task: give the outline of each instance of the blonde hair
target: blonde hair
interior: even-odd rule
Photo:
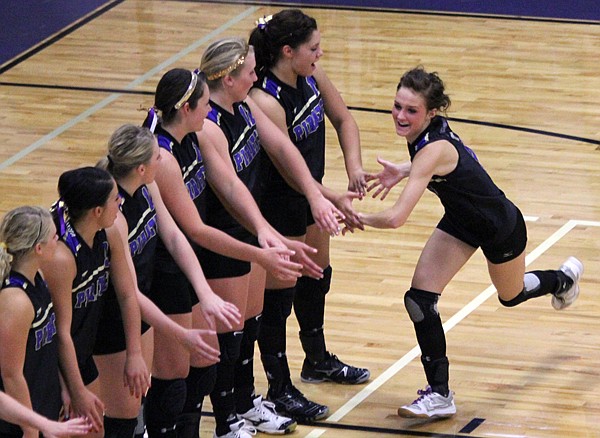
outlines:
[[[108,171],[117,179],[125,177],[134,169],[140,165],[150,162],[153,153],[154,135],[148,128],[140,127],[131,124],[127,124],[118,128],[112,135],[108,143],[108,155],[99,162],[98,166]]]
[[[201,61],[200,69],[206,76],[208,84],[211,88],[218,84],[219,80],[228,74],[235,76],[239,68],[244,62],[249,53],[253,53],[253,48],[244,39],[235,37],[221,39],[211,43],[203,54]]]
[[[22,257],[29,253],[37,244],[45,241],[52,228],[52,218],[48,210],[41,207],[31,206],[22,206],[7,212],[0,225],[0,279],[3,281],[10,271],[12,263],[19,261]]]

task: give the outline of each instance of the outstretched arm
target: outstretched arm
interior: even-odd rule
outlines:
[[[376,174],[367,176],[367,181],[371,182],[367,189],[369,191],[376,190],[371,197],[376,198],[381,194],[381,200],[385,199],[389,193],[390,190],[403,179],[409,176],[411,168],[411,162],[396,164],[378,157],[377,162],[383,166],[383,170]]]
[[[247,187],[237,175],[234,169],[228,154],[228,145],[226,137],[218,126],[207,120],[202,131],[197,133],[200,149],[205,161],[206,175],[208,181],[221,202],[238,222],[257,237],[261,247],[265,248],[274,247],[286,247],[263,216],[254,198]]]
[[[458,158],[457,152],[448,141],[437,141],[420,150],[414,158],[410,169],[409,178],[407,183],[395,204],[391,207],[378,213],[372,214],[360,214],[362,222],[366,225],[378,228],[398,228],[404,224],[426,189],[433,175],[445,175],[455,168]]]
[[[367,175],[362,166],[360,135],[358,127],[354,118],[348,109],[341,95],[335,86],[328,77],[320,65],[316,63],[316,68],[313,75],[317,82],[325,107],[325,113],[336,130],[341,149],[343,153],[346,171],[349,179],[348,190],[354,192],[358,193],[361,197],[365,195],[367,190]]]
[[[73,255],[63,243],[59,242],[56,251],[52,260],[44,263],[42,269],[51,294],[56,316],[57,337],[60,369],[69,393],[71,405],[65,407],[65,411],[72,417],[78,416],[88,418],[92,423],[92,429],[97,432],[103,429],[104,405],[98,397],[84,385],[79,369],[74,345],[71,335],[72,309],[72,299],[71,294],[72,284],[76,274],[76,264]]]
[[[174,340],[182,345],[189,351],[200,355],[213,362],[218,362],[220,352],[204,340],[204,336],[214,335],[216,333],[211,330],[193,330],[184,328],[163,313],[155,304],[136,287],[136,295],[139,305],[142,319],[156,330],[166,335],[171,336]],[[125,255],[126,261],[133,279],[134,285],[137,285],[137,276],[133,262],[129,251],[125,251]],[[117,229],[125,243],[127,240],[127,228],[123,228],[124,222],[120,220]]]
[[[207,122],[201,133],[197,133],[202,154],[206,159],[206,172],[208,180],[223,204],[236,219],[241,224],[258,237],[259,243],[263,248],[275,247],[288,248],[293,251],[291,257],[299,263],[298,267],[303,270],[305,275],[315,278],[322,278],[322,270],[307,254],[317,251],[302,242],[293,242],[285,238],[270,225],[263,216],[251,193],[243,182],[238,177],[229,158],[227,140],[222,131],[213,123]]]
[[[126,358],[124,374],[124,382],[130,389],[130,393],[139,399],[145,394],[150,385],[150,375],[142,355],[141,342],[141,314],[137,298],[137,285],[135,281],[135,273],[127,260],[129,253],[129,247],[126,236],[127,225],[124,217],[120,212],[115,222],[106,232],[111,251],[111,260],[110,273],[121,312],[126,341]]]
[[[155,183],[148,185],[157,213],[159,235],[170,253],[191,283],[198,297],[202,312],[206,320],[210,321],[215,318],[231,329],[241,320],[241,315],[236,306],[223,300],[212,291],[203,273],[202,269],[194,252],[187,239],[178,227],[165,206]]]
[[[87,433],[91,430],[91,423],[85,418],[77,418],[61,423],[54,421],[48,419],[28,408],[6,394],[0,391],[0,417],[11,423],[20,425],[23,428],[33,428],[42,432],[44,438],[54,438],[83,435]]]
[[[344,220],[345,216],[331,201],[324,196],[319,185],[312,176],[302,156],[286,133],[282,132],[281,127],[276,125],[252,98],[248,97],[246,101],[250,107],[255,120],[261,143],[280,173],[292,187],[296,188],[307,198],[317,225],[323,230],[332,235],[337,235],[341,231],[337,219]]]
[[[235,259],[258,263],[275,277],[285,280],[301,276],[297,263],[292,262],[288,259],[294,253],[286,248],[259,248],[240,241],[217,229],[204,224],[184,184],[179,167],[174,157],[168,153],[163,155],[156,177],[156,182],[163,200],[167,208],[184,233],[199,245],[212,251]]]
[[[18,288],[10,287],[2,290],[0,297],[0,371],[5,391],[25,406],[31,408],[31,402],[28,384],[23,373],[23,369],[25,362],[28,333],[35,316],[34,309],[29,298],[24,291]],[[37,437],[38,431],[30,427],[24,427],[24,437]]]

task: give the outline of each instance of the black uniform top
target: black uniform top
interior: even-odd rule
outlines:
[[[0,289],[11,288],[19,288],[24,291],[32,303],[35,315],[28,332],[23,374],[27,383],[33,410],[53,420],[57,421],[62,403],[60,394],[58,362],[58,351],[57,342],[53,339],[56,333],[55,315],[47,285],[38,272],[35,277],[34,285],[23,275],[12,270],[3,283]],[[19,426],[0,420],[0,436],[20,434]],[[0,389],[4,391],[4,385],[0,375]]]
[[[146,295],[150,292],[153,277],[156,247],[158,240],[157,219],[153,201],[146,185],[141,186],[131,197],[119,184],[118,188],[122,201],[120,208],[127,222],[128,230],[128,243],[137,279],[137,284],[140,291]],[[106,293],[103,319],[110,324],[114,324],[114,320],[122,321],[122,316],[112,280]],[[142,333],[150,327],[142,321]]]
[[[205,203],[206,191],[207,186],[203,159],[199,149],[197,135],[194,133],[190,133],[185,136],[180,143],[168,132],[159,124],[156,128],[155,133],[157,137],[159,146],[167,151],[174,156],[180,167],[183,179],[189,194],[195,205],[203,221],[206,221],[206,207]],[[164,245],[164,243],[159,239],[156,254],[156,265],[161,270],[167,272],[180,272],[174,260]],[[189,238],[191,245],[198,254],[200,247]]]
[[[103,309],[105,292],[107,291],[109,283],[110,250],[105,230],[101,230],[96,233],[91,249],[72,226],[61,200],[52,206],[51,211],[60,238],[72,253],[76,261],[77,273],[72,285],[72,302],[73,310],[72,314],[71,333],[80,367],[92,356],[99,320]]]
[[[154,265],[155,252],[158,239],[158,226],[156,212],[152,198],[146,185],[142,185],[131,197],[125,190],[118,186],[119,192],[122,199],[121,210],[127,222],[128,228],[128,239],[129,247],[137,277],[139,290],[145,294],[150,290]]]
[[[209,121],[214,122],[222,131],[227,139],[229,156],[237,175],[248,188],[258,204],[260,198],[259,171],[260,158],[259,160],[260,145],[255,121],[246,102],[235,103],[233,114],[211,101],[210,103],[212,108],[207,117]],[[237,222],[228,212],[210,186],[206,189],[206,220],[207,224],[220,229],[241,240],[245,240],[250,237],[250,233]]]
[[[291,87],[278,79],[272,72],[268,71],[265,76],[256,86],[275,98],[284,109],[289,137],[299,150],[305,160],[312,175],[318,182],[322,182],[324,173],[325,149],[325,111],[323,101],[315,79],[311,76],[307,77],[298,76],[296,88]],[[298,192],[289,187],[266,154],[261,163],[264,172],[261,178],[264,183],[263,194],[270,193],[287,193],[291,195],[299,196]]]
[[[431,143],[440,140],[445,140],[451,143],[456,149],[459,156],[456,168],[447,175],[443,176],[434,175],[427,188],[438,196],[445,210],[445,216],[460,230],[467,236],[472,236],[477,242],[486,243],[504,240],[514,229],[518,211],[516,207],[495,184],[479,162],[475,154],[471,149],[464,145],[460,138],[451,130],[446,119],[441,116],[435,116],[427,129],[412,143],[408,144],[409,153],[412,161],[419,150]]]

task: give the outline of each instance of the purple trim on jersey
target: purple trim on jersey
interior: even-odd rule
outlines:
[[[213,108],[212,108],[210,112],[208,113],[207,118],[209,120],[220,126],[220,119],[221,115],[220,112]]]
[[[475,160],[475,161],[479,162],[478,158],[473,150],[465,145],[459,137],[454,132],[450,130],[447,120],[444,117],[442,120],[442,126],[439,131],[439,133],[448,135],[454,140],[461,143],[464,148]],[[429,131],[415,146],[415,153],[418,151],[428,143],[430,142]]]
[[[280,97],[280,92],[281,88],[280,87],[277,83],[270,79],[266,77],[265,78],[263,84],[263,90],[264,90],[277,99],[281,98]]]
[[[153,133],[154,133],[157,125],[158,125],[159,119],[157,114],[154,108],[151,108],[148,110],[148,114],[142,125],[142,126],[147,128]]]
[[[74,254],[76,254],[80,248],[80,244],[74,231],[71,227],[69,223],[68,216],[68,209],[66,205],[62,199],[60,199],[50,208],[55,209],[59,225],[58,234],[64,241]]]
[[[157,137],[158,145],[166,150],[170,153],[172,154],[173,153],[172,148],[172,141],[166,137],[161,135],[157,135]]]

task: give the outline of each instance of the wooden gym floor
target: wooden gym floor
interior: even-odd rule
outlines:
[[[448,114],[456,131],[475,152],[497,183],[528,217],[528,262],[531,269],[555,269],[569,254],[579,257],[585,265],[581,297],[570,309],[556,313],[546,297],[512,309],[501,308],[490,285],[483,256],[478,252],[450,284],[438,305],[446,326],[451,372],[451,388],[455,391],[458,413],[452,419],[432,422],[402,419],[395,414],[398,406],[410,402],[425,383],[413,329],[402,304],[419,252],[443,211],[434,195],[426,194],[406,225],[395,232],[370,230],[332,240],[333,281],[326,314],[328,348],[348,363],[371,368],[372,381],[362,386],[310,385],[300,383],[298,375],[302,357],[294,318],[289,327],[289,359],[298,386],[310,398],[329,405],[332,416],[316,425],[298,427],[295,437],[364,437],[392,435],[434,437],[600,437],[600,275],[600,124],[599,23],[375,10],[304,8],[319,23],[325,55],[320,61],[343,95],[361,129],[364,167],[377,172],[376,156],[398,161],[407,159],[405,143],[396,136],[389,113],[399,76],[419,63],[441,75],[454,102]],[[280,10],[277,6],[179,1],[125,0],[84,21],[0,75],[2,146],[0,150],[0,214],[23,203],[49,206],[56,196],[57,177],[66,169],[95,163],[105,152],[108,136],[123,123],[140,123],[145,115],[137,109],[153,105],[152,93],[161,74],[173,67],[197,68],[203,49],[215,38],[233,35],[247,36],[257,17]],[[328,132],[326,184],[341,190],[347,186],[343,161],[332,127]],[[360,211],[374,211],[392,203],[397,190],[384,202],[368,199],[356,204]],[[202,437],[212,437],[212,420],[208,414],[202,422]],[[257,357],[257,391],[266,392],[266,383]]]

